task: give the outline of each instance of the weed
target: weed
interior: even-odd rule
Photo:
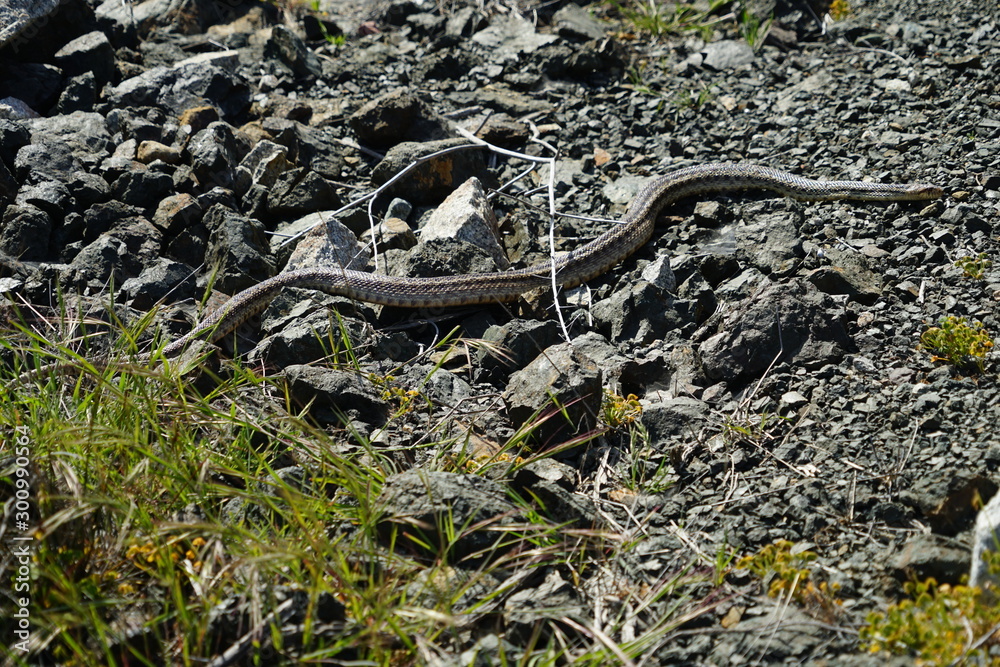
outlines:
[[[637,396],[633,394],[624,397],[605,389],[602,405],[602,413],[605,424],[613,428],[632,425],[641,417],[642,409]]]
[[[884,613],[874,612],[867,616],[867,624],[858,632],[862,648],[873,654],[884,653],[916,655],[919,664],[928,665],[973,664],[997,664],[997,659],[989,654],[988,645],[996,642],[997,625],[1000,621],[1000,607],[983,598],[982,593],[978,587],[938,585],[933,578],[922,582],[911,581],[903,585],[908,598],[892,605]]]
[[[931,327],[920,336],[921,347],[931,353],[933,361],[945,361],[959,368],[969,368],[974,365],[981,373],[985,368],[986,357],[994,345],[993,341],[981,322],[976,321],[970,326],[964,317],[947,316],[942,319],[937,327]]]
[[[744,8],[740,12],[738,19],[738,30],[741,36],[754,51],[759,51],[764,44],[765,40],[773,22],[773,15],[762,22],[758,16]]]
[[[836,21],[844,20],[852,11],[851,7],[848,0],[832,0],[828,10],[831,18]]]
[[[780,427],[788,422],[788,418],[767,411],[757,414],[752,414],[744,409],[737,409],[734,413],[726,417],[722,426],[722,434],[724,441],[731,445],[741,444],[745,443],[760,447],[776,438]]]
[[[699,9],[693,5],[684,3],[676,3],[666,4],[651,0],[643,2],[637,0],[621,3],[611,0],[610,4],[618,9],[628,22],[632,24],[637,31],[648,34],[654,37],[691,31],[697,32],[705,42],[711,38],[714,24],[720,21],[719,17],[712,16],[729,0],[709,0],[707,9]]]
[[[674,97],[674,105],[680,109],[699,109],[714,98],[711,90],[714,84],[709,84],[704,86],[700,90],[690,89],[683,89]]]
[[[817,558],[816,554],[809,551],[792,552],[794,544],[786,540],[780,540],[761,549],[757,554],[740,558],[736,567],[749,570],[764,580],[768,587],[769,597],[794,600],[810,611],[826,621],[832,621],[838,617],[842,601],[836,597],[839,585],[822,582],[817,585],[812,581],[811,570],[806,566]]]
[[[975,257],[969,256],[963,257],[955,261],[954,265],[962,270],[965,277],[977,280],[982,280],[985,276],[986,270],[992,267],[992,262],[987,259],[987,253],[980,253]]]

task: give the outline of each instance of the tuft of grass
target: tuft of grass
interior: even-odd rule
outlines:
[[[740,12],[737,19],[738,32],[747,44],[756,52],[762,48],[773,23],[773,15],[763,21],[756,15],[744,7]]]
[[[714,98],[712,88],[714,84],[709,84],[697,89],[682,89],[675,97],[673,101],[675,105],[678,109],[692,109],[696,110],[702,107]]]
[[[921,347],[931,353],[933,361],[944,361],[962,369],[976,367],[980,373],[985,370],[986,357],[995,344],[981,322],[976,321],[970,325],[964,317],[946,316],[940,321],[939,326],[927,329],[921,336],[920,341]]]
[[[709,0],[707,9],[700,9],[693,4],[683,3],[665,3],[654,0],[628,0],[621,2],[610,0],[609,4],[618,10],[625,19],[639,32],[655,37],[688,32],[696,32],[705,42],[711,38],[714,25],[723,19],[715,15],[720,8],[727,4],[728,0]]]

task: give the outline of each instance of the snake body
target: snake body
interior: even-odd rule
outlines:
[[[547,260],[523,269],[492,273],[478,273],[426,278],[394,277],[334,267],[301,269],[282,273],[236,294],[205,318],[188,333],[167,345],[162,352],[166,357],[178,353],[192,340],[202,338],[215,342],[264,309],[280,290],[290,287],[308,288],[377,304],[415,308],[457,306],[509,301],[532,289],[551,284],[553,268],[557,283],[566,287],[576,286],[605,272],[644,245],[651,237],[657,217],[664,208],[683,198],[723,191],[751,189],[769,190],[786,197],[808,201],[848,199],[883,201],[934,199],[944,195],[940,187],[928,184],[887,184],[857,181],[818,181],[764,166],[740,163],[713,163],[684,168],[651,179],[637,193],[620,222],[594,240],[554,260]]]

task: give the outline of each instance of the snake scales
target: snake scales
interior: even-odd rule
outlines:
[[[811,201],[844,199],[884,201],[933,199],[943,195],[942,188],[928,184],[886,184],[855,181],[816,181],[764,166],[720,163],[688,167],[651,179],[637,192],[621,222],[587,244],[554,260],[556,279],[562,286],[573,287],[601,274],[630,255],[650,239],[658,215],[665,207],[682,198],[722,191],[763,188],[791,198]],[[309,288],[378,304],[407,307],[443,307],[509,301],[534,288],[551,284],[552,261],[545,261],[520,270],[425,278],[394,277],[349,270],[336,267],[303,269],[282,273],[234,295],[231,299],[209,315],[187,334],[166,346],[162,353],[168,356],[179,352],[193,339],[204,337],[213,342],[225,336],[246,320],[262,311],[280,289],[287,287]]]
[[[349,270],[337,267],[302,269],[282,273],[238,293],[206,317],[188,333],[164,347],[160,354],[171,356],[181,352],[192,340],[204,338],[211,342],[218,341],[246,320],[262,311],[281,289],[288,287],[312,288],[328,293],[384,305],[410,307],[443,307],[508,301],[531,289],[550,284],[554,268],[557,283],[570,288],[603,273],[645,244],[651,236],[657,216],[665,207],[682,198],[722,191],[749,189],[769,190],[790,198],[812,201],[844,199],[884,201],[933,199],[944,195],[940,187],[928,184],[887,184],[853,181],[821,181],[809,179],[764,166],[720,163],[688,167],[651,179],[637,192],[621,222],[587,244],[554,260],[545,261],[523,269],[501,272],[424,278],[394,277]],[[142,355],[138,360],[147,361],[150,355]]]

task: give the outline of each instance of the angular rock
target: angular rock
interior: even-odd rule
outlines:
[[[215,285],[217,289],[232,294],[249,287],[273,275],[274,271],[267,254],[268,240],[263,226],[260,222],[240,215],[218,203],[206,212],[202,221],[211,234],[206,254],[206,263],[218,269]]]
[[[704,66],[717,71],[728,71],[753,63],[755,56],[753,49],[743,40],[724,40],[708,44],[703,48]]]
[[[280,227],[272,242],[272,248],[276,254],[285,235],[294,235],[306,229],[311,230],[295,245],[284,270],[288,271],[302,268],[341,267],[361,271],[366,270],[371,255],[369,251],[346,226],[327,212],[320,212],[307,215],[286,226]]]
[[[399,89],[385,94],[367,103],[350,116],[349,124],[361,141],[376,146],[394,146],[404,141],[419,142],[437,141],[449,136],[444,121],[423,104],[416,96],[406,89]]]
[[[503,486],[480,476],[442,472],[414,470],[387,477],[376,504],[384,511],[378,530],[383,540],[390,541],[398,548],[414,549],[428,557],[472,567],[492,560],[502,554],[491,551],[497,544],[504,541],[503,533],[495,529],[524,520],[520,510],[508,498]],[[417,539],[407,539],[407,533],[412,533]]]
[[[22,33],[28,31],[32,24],[43,19],[56,10],[61,3],[60,0],[4,0],[0,5],[0,48],[16,40]]]
[[[322,68],[318,58],[297,35],[283,25],[279,25],[272,28],[271,37],[265,46],[265,57],[277,57],[289,68],[296,77],[303,78],[319,78],[322,74]]]
[[[569,344],[564,343],[549,347],[525,368],[514,373],[502,397],[509,417],[517,428],[532,426],[528,423],[538,413],[538,419],[549,418],[538,426],[533,436],[544,443],[556,444],[592,430],[596,427],[603,397],[603,372],[592,360],[576,350]]]
[[[487,199],[481,183],[477,178],[471,178],[456,189],[440,204],[422,226],[420,238],[423,243],[436,239],[454,239],[467,242],[480,248],[490,255],[499,269],[507,269],[509,265],[500,242],[500,234],[496,217]]]
[[[62,69],[66,75],[71,77],[87,73],[92,74],[98,91],[111,82],[115,75],[115,56],[113,47],[105,34],[99,31],[92,31],[70,41],[57,51],[54,57],[56,62]]]
[[[302,365],[294,365],[285,368],[283,374],[288,384],[290,397],[300,406],[308,406],[309,414],[320,423],[343,426],[346,419],[380,427],[387,417],[390,405],[379,397],[379,392],[366,380],[361,378],[357,373]]]
[[[711,410],[707,403],[690,397],[682,396],[661,400],[654,391],[646,397],[651,400],[647,405],[644,401],[641,422],[649,434],[650,445],[662,450],[674,437],[697,433],[708,424]]]
[[[0,251],[12,257],[30,261],[39,261],[47,258],[50,237],[53,227],[53,221],[50,215],[43,210],[30,204],[8,206],[3,215],[2,225],[0,225]]]
[[[711,380],[737,381],[758,376],[782,353],[778,361],[811,368],[835,362],[854,347],[839,317],[830,313],[827,299],[806,282],[794,281],[785,285],[774,283],[766,284],[757,294],[737,303],[723,304],[701,333],[707,336],[698,348],[705,374]]]
[[[960,580],[969,570],[970,553],[967,544],[952,538],[934,534],[920,534],[907,541],[891,561],[891,573],[898,579],[904,581],[915,579],[921,581],[932,577],[939,583],[959,584]]]
[[[685,322],[673,306],[675,300],[668,293],[646,281],[641,280],[613,293],[609,298],[596,302],[591,309],[595,324],[601,332],[614,342],[633,341],[637,345],[647,345],[653,341],[662,339],[668,331],[679,329]]]
[[[165,258],[160,258],[144,268],[137,277],[126,280],[120,287],[123,298],[131,299],[131,307],[144,311],[153,308],[156,304],[169,295],[173,301],[177,301],[195,297],[197,288],[194,272],[190,266]]]
[[[476,353],[476,363],[483,373],[494,381],[504,378],[512,371],[524,368],[544,350],[558,343],[560,338],[558,324],[551,320],[541,321],[516,319],[502,325],[493,325],[487,329],[482,338],[489,346],[478,349]]]
[[[480,149],[460,149],[423,162],[389,189],[389,196],[401,198],[416,204],[427,204],[439,201],[452,192],[459,184],[485,172],[485,166]],[[396,145],[386,153],[385,157],[372,171],[372,183],[382,184],[417,160],[445,149],[469,144],[463,139],[421,143],[405,142]]]

